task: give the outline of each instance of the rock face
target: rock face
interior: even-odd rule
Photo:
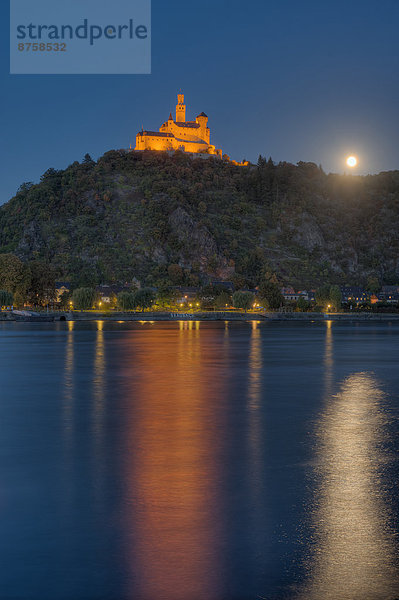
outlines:
[[[200,225],[192,219],[188,213],[181,207],[177,207],[168,218],[172,233],[178,239],[181,244],[181,256],[179,262],[183,263],[187,267],[191,266],[190,261],[198,260],[203,270],[211,258],[217,255],[217,247],[214,239],[209,232],[206,227]]]
[[[149,285],[168,280],[169,265],[179,265],[185,282],[204,280],[208,276],[224,279],[238,278],[240,285],[255,286],[264,272],[275,272],[281,281],[293,284],[314,286],[327,281],[334,283],[363,283],[371,276],[387,283],[397,283],[399,275],[399,172],[395,171],[374,176],[351,178],[325,174],[313,163],[274,164],[270,161],[257,167],[237,167],[219,160],[193,160],[177,152],[173,157],[161,153],[110,151],[95,163],[74,163],[64,171],[47,170],[38,185],[24,184],[14,198],[0,208],[0,252],[13,252],[24,260],[42,258],[54,266],[60,279],[104,282],[137,280]]]
[[[40,253],[45,247],[45,241],[44,241],[39,222],[33,219],[27,226],[24,230],[21,238],[18,244],[17,249],[17,254],[23,257],[25,256],[29,257],[35,253]]]
[[[300,220],[300,225],[295,229],[295,233],[293,238],[294,242],[306,249],[307,251],[312,252],[316,247],[321,248],[325,246],[325,241],[321,230],[314,217],[306,213],[302,213]]]

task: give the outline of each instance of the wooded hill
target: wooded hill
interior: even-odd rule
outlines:
[[[197,285],[210,277],[235,281],[237,287],[252,286],[275,272],[279,281],[303,287],[317,286],[323,283],[366,284],[369,279],[377,278],[381,284],[399,282],[399,170],[371,176],[325,174],[321,168],[312,163],[275,163],[260,157],[257,166],[239,167],[214,159],[193,159],[181,153],[170,156],[165,153],[109,151],[95,163],[87,154],[82,163],[75,162],[64,170],[49,169],[38,184],[24,183],[14,197],[0,208],[0,253],[15,253],[23,260],[41,259],[54,267],[58,278],[69,281],[74,285],[91,285],[104,282],[130,282],[137,279],[144,285],[178,284]]]

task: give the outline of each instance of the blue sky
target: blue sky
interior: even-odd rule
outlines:
[[[128,147],[143,124],[148,129],[158,128],[174,108],[179,87],[185,92],[189,119],[204,110],[208,115],[213,143],[234,158],[256,160],[260,153],[277,161],[315,161],[327,171],[343,172],[346,154],[354,153],[359,156],[359,173],[370,173],[399,168],[399,43],[398,39],[399,5],[398,0],[273,0],[248,0],[244,3],[233,0],[152,0],[152,75],[9,75],[9,16],[7,2],[2,2],[0,10],[1,36],[0,71],[1,83],[0,106],[2,118],[0,203],[7,201],[23,181],[37,181],[48,167],[63,168],[88,152],[96,158],[110,149]]]

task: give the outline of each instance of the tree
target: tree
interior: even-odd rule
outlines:
[[[222,290],[216,297],[214,303],[214,305],[216,309],[225,309],[227,305],[231,305],[232,299],[231,294],[224,290]]]
[[[332,285],[330,289],[330,303],[334,308],[336,312],[340,309],[342,300],[342,295],[339,286],[335,285]]]
[[[331,305],[337,311],[341,307],[342,297],[340,288],[336,285],[331,286],[327,284],[323,284],[316,292],[315,298],[318,305],[324,307]]]
[[[177,291],[170,286],[164,282],[160,282],[162,283],[158,286],[157,299],[157,303],[161,306],[167,308],[176,304],[177,299],[178,295]]]
[[[72,299],[74,308],[81,310],[86,310],[90,309],[94,305],[96,298],[96,293],[94,288],[82,287],[83,288],[78,288],[73,291]]]
[[[248,251],[240,262],[240,269],[242,273],[244,273],[247,279],[251,278],[255,281],[257,281],[261,272],[265,270],[265,260],[263,254],[262,248],[256,248],[253,250]]]
[[[301,312],[305,312],[309,309],[310,305],[310,303],[302,296],[300,296],[297,302],[297,307]]]
[[[20,288],[18,288],[13,296],[13,303],[14,307],[20,308],[24,306],[26,299],[26,291]]]
[[[265,157],[263,157],[260,153],[258,159],[257,164],[258,168],[261,168],[265,166],[266,165],[266,161]]]
[[[64,309],[64,310],[69,308],[70,307],[70,303],[72,299],[72,292],[68,291],[64,291],[61,295],[59,300],[60,308]]]
[[[94,165],[95,163],[95,162],[90,155],[91,154],[86,153],[83,160],[83,164],[88,165]]]
[[[265,304],[267,308],[272,310],[277,309],[284,304],[284,298],[281,293],[279,286],[275,282],[265,280],[260,283],[259,288],[259,294],[261,301]]]
[[[247,291],[237,291],[232,295],[233,306],[236,308],[242,309],[246,312],[253,304],[254,300],[254,293]]]
[[[13,302],[13,294],[8,291],[4,290],[0,290],[0,310],[1,312],[3,306],[11,306]]]
[[[54,177],[58,172],[57,170],[53,168],[49,168],[41,175],[40,180],[43,181],[50,178]]]
[[[149,308],[153,303],[155,299],[155,295],[154,291],[150,288],[143,288],[136,291],[134,295],[134,299],[135,307],[140,307],[144,313],[145,308]]]
[[[171,281],[175,284],[179,284],[183,282],[184,276],[183,271],[180,265],[176,264],[170,264],[168,268],[168,275]]]
[[[0,288],[15,294],[19,290],[26,294],[26,290],[29,282],[29,273],[27,268],[23,262],[18,257],[10,253],[5,254],[0,254]]]
[[[205,202],[201,201],[198,205],[198,209],[200,213],[200,214],[205,215],[207,211],[207,206]]]
[[[376,294],[379,292],[380,288],[380,284],[378,278],[374,276],[369,276],[367,280],[367,291],[371,293],[372,294]]]
[[[234,287],[239,289],[240,288],[244,287],[246,284],[246,279],[243,275],[236,273],[235,273],[232,278],[232,280]]]
[[[136,308],[135,296],[135,292],[126,291],[122,291],[118,294],[117,299],[117,303],[120,308],[125,311],[132,310]]]
[[[327,284],[325,284],[316,290],[315,297],[317,305],[322,306],[324,307],[330,303],[330,286]]]
[[[55,288],[55,272],[52,266],[46,262],[38,259],[29,262],[28,265],[30,276],[29,286],[27,292],[28,301],[34,304],[40,304],[44,305],[51,301],[55,300],[56,295]]]
[[[17,191],[17,193],[25,193],[29,191],[33,186],[34,185],[33,182],[23,182],[19,187]]]

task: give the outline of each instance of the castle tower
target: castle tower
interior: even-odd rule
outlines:
[[[203,112],[197,116],[196,121],[199,125],[199,134],[201,138],[205,140],[209,145],[210,142],[210,131],[208,127],[207,126],[208,120],[208,116]]]
[[[176,106],[176,122],[185,122],[186,118],[186,107],[184,103],[184,94],[180,93],[178,95],[178,103]]]

